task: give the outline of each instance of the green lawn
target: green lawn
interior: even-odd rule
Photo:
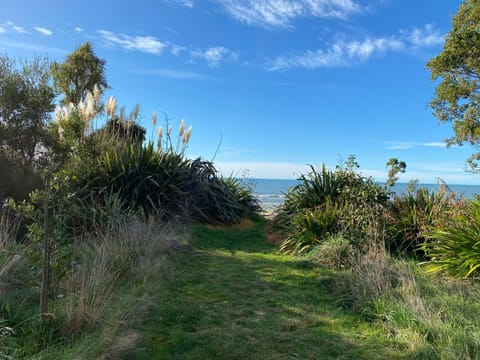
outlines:
[[[192,248],[183,250],[175,259],[172,278],[160,287],[157,297],[158,303],[142,329],[144,341],[130,358],[141,359],[374,359],[411,358],[416,356],[406,351],[406,347],[389,338],[381,324],[367,321],[348,310],[341,308],[331,291],[334,274],[305,259],[279,254],[276,247],[266,242],[264,234],[264,220],[258,220],[232,228],[220,228],[194,227],[192,231]]]

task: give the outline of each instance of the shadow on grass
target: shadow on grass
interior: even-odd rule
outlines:
[[[251,227],[237,229],[195,228],[194,235],[198,239],[192,252],[179,256],[175,277],[158,296],[160,302],[144,329],[144,351],[139,351],[130,358],[145,359],[358,359],[413,358],[398,355],[399,346],[386,337],[379,325],[363,321],[353,314],[338,307],[331,293],[331,273],[309,262],[278,254],[276,248],[264,240],[261,222],[254,222]]]

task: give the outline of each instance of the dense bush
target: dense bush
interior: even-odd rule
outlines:
[[[94,193],[97,200],[111,193],[117,194],[130,208],[139,208],[146,214],[154,214],[166,220],[179,219],[198,221],[210,223],[234,223],[239,221],[246,213],[255,209],[256,201],[253,197],[251,190],[232,179],[223,179],[219,177],[213,164],[200,158],[192,160],[179,153],[155,148],[153,144],[143,145],[135,143],[126,143],[105,151],[100,157],[97,163],[87,172],[75,175],[85,192],[85,196]]]
[[[457,213],[446,213],[443,222],[433,227],[427,234],[432,240],[426,241],[422,244],[421,248],[426,254],[429,260],[428,266],[431,271],[442,271],[458,277],[478,277],[480,271],[480,197],[476,196],[473,200],[471,200],[465,210]]]
[[[389,225],[390,235],[386,240],[387,248],[392,252],[398,254],[413,254],[422,255],[422,251],[418,247],[426,241],[426,234],[432,226],[441,226],[446,213],[461,209],[464,204],[464,200],[457,198],[454,193],[449,191],[447,187],[441,186],[438,191],[430,191],[424,187],[417,190],[409,191],[405,194],[394,196],[392,202],[390,209],[390,218]]]
[[[324,165],[320,171],[312,167],[310,173],[299,178],[300,184],[290,189],[286,196],[285,202],[280,208],[274,220],[275,225],[282,232],[284,240],[280,247],[284,252],[299,253],[308,251],[332,235],[341,234],[359,249],[364,248],[373,237],[378,237],[385,224],[384,211],[389,199],[389,195],[386,189],[358,173],[351,167],[344,168],[338,167],[334,171],[328,170]]]

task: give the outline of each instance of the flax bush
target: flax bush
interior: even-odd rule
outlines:
[[[350,241],[355,248],[360,251],[367,248],[372,237],[385,228],[385,211],[389,196],[388,192],[370,178],[364,177],[355,171],[352,166],[345,168],[337,167],[334,171],[328,170],[324,165],[320,171],[311,166],[311,172],[299,178],[300,183],[287,192],[285,202],[279,209],[274,221],[276,227],[283,235],[284,240],[281,245],[281,250],[290,253],[301,253],[310,251],[314,247],[333,235],[341,235]]]
[[[480,273],[480,197],[475,195],[475,198],[469,202],[468,206],[464,211],[454,214],[450,213],[449,217],[444,219],[440,224],[433,226],[427,234],[432,239],[423,243],[421,247],[429,259],[427,263],[429,270],[434,272],[438,271],[443,272],[459,277],[478,277]]]
[[[465,206],[465,200],[461,198],[457,198],[453,192],[449,191],[446,186],[441,186],[439,191],[430,191],[424,187],[398,196],[394,196],[390,209],[390,215],[389,228],[391,235],[387,240],[387,247],[392,253],[401,254],[414,254],[422,256],[424,252],[418,247],[429,239],[427,234],[431,227],[436,226],[442,226],[443,221],[445,214],[459,211]]]

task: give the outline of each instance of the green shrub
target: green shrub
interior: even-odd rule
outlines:
[[[349,167],[345,169],[337,167],[335,171],[327,170],[324,165],[320,172],[312,167],[309,174],[301,176],[298,185],[290,189],[286,196],[285,202],[280,208],[274,220],[275,226],[283,233],[284,239],[281,248],[284,252],[294,253],[307,252],[327,238],[332,235],[342,235],[350,241],[357,249],[367,248],[369,243],[378,238],[378,234],[385,226],[385,208],[388,202],[389,195],[385,188],[376,183],[370,178],[366,178]]]
[[[223,179],[219,177],[213,164],[200,158],[192,160],[188,159],[181,153],[171,150],[158,149],[151,143],[144,145],[132,143],[128,143],[108,149],[102,154],[96,164],[88,173],[78,174],[80,190],[85,192],[80,197],[85,200],[93,195],[98,202],[108,194],[117,194],[127,208],[140,209],[146,214],[154,214],[166,220],[190,220],[211,223],[236,223],[247,213],[256,209],[257,203],[251,192],[232,179]]]
[[[230,190],[235,196],[239,203],[246,211],[251,212],[257,212],[261,210],[260,204],[258,199],[254,196],[253,192],[253,188],[241,180],[230,176],[228,177],[221,177],[220,179],[224,186]]]
[[[387,247],[391,252],[399,254],[413,254],[422,255],[419,246],[426,241],[426,232],[433,226],[441,224],[442,220],[447,212],[452,211],[463,206],[463,201],[456,198],[454,193],[450,192],[446,187],[441,187],[439,191],[430,191],[425,188],[421,188],[415,191],[410,191],[405,194],[394,196],[390,210],[390,226],[389,228],[391,235],[387,240]]]
[[[349,240],[341,236],[331,236],[313,250],[313,254],[315,259],[319,264],[328,268],[340,270],[347,269],[351,267],[355,254],[354,248]]]
[[[337,232],[336,229],[339,210],[337,206],[329,201],[312,209],[307,209],[291,214],[287,224],[283,226],[284,238],[280,246],[280,250],[289,254],[299,254],[310,251],[315,246],[322,243],[325,239]]]
[[[433,227],[427,234],[433,240],[425,241],[420,248],[425,252],[429,260],[428,265],[429,270],[434,272],[437,271],[446,272],[452,275],[460,277],[477,277],[480,273],[480,197],[475,195],[475,198],[469,202],[468,207],[462,212],[452,215],[448,218],[438,225]]]

